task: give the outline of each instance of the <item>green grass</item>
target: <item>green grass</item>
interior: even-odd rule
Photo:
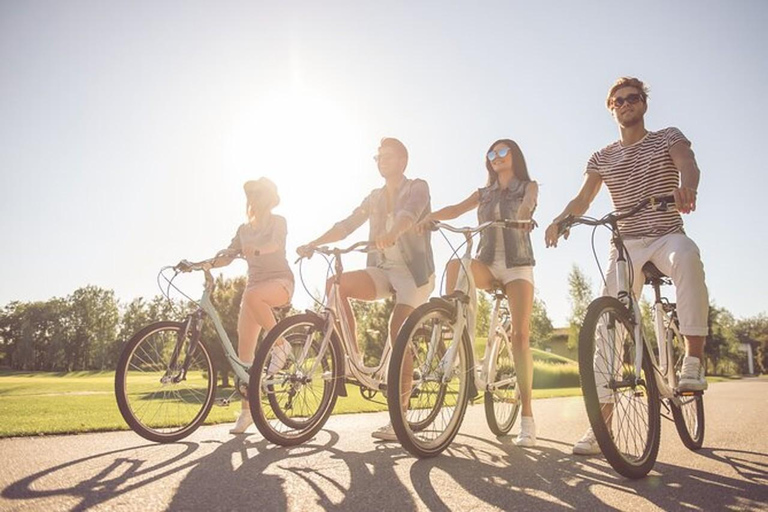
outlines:
[[[28,435],[77,433],[128,429],[118,410],[114,395],[114,372],[75,372],[66,374],[47,372],[14,372],[2,370],[0,374],[0,437]],[[547,357],[537,357],[534,351],[534,398],[544,398],[581,395],[577,371],[573,364],[554,363]],[[368,401],[361,396],[358,386],[347,384],[348,397],[339,397],[334,410],[334,414],[386,411],[386,399],[379,393],[374,398],[375,402]],[[206,424],[233,422],[240,408],[239,399],[236,394],[228,407],[213,407]],[[731,381],[735,377],[721,376],[706,377],[709,382]],[[220,389],[218,393],[219,397],[228,397],[234,388]],[[537,351],[548,356],[553,356],[545,352]]]
[[[49,372],[14,372],[3,370],[0,374],[0,437],[93,432],[100,431],[127,430],[128,428],[119,412],[114,395],[114,372],[75,372],[66,374]],[[348,397],[339,397],[333,414],[386,411],[386,399],[379,393],[374,398],[375,402],[368,401],[361,396],[358,386],[347,384]],[[236,394],[228,408],[214,406],[206,422],[210,424],[233,422],[240,408],[239,398]],[[579,395],[581,390],[577,387],[564,389],[534,389],[534,398],[542,398]],[[221,397],[228,397],[234,388],[220,389],[217,394]]]

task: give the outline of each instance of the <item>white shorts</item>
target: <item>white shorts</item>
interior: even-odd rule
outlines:
[[[374,282],[376,293],[376,300],[389,297],[395,294],[395,304],[400,304],[412,307],[414,309],[427,301],[435,286],[435,278],[434,274],[430,276],[429,282],[420,287],[417,287],[411,274],[406,266],[389,268],[367,267],[365,270]]]
[[[516,280],[524,280],[529,282],[532,286],[534,285],[533,272],[533,266],[520,266],[507,268],[505,262],[496,258],[491,266],[487,266],[495,280],[500,282],[505,286],[509,283]]]

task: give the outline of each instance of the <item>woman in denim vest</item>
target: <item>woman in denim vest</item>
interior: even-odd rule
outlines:
[[[509,301],[512,318],[512,334],[513,352],[522,404],[521,431],[515,441],[516,445],[526,447],[536,446],[536,436],[531,404],[533,365],[529,342],[530,320],[533,304],[534,287],[533,272],[534,260],[529,230],[500,228],[489,228],[481,232],[477,255],[472,261],[471,269],[476,286],[481,289],[490,289],[497,282],[502,284]],[[488,174],[486,186],[475,191],[462,202],[445,207],[430,214],[420,225],[424,226],[432,221],[453,219],[477,207],[479,223],[494,220],[530,220],[537,203],[538,186],[529,176],[523,155],[518,145],[513,140],[503,139],[493,143],[486,154],[485,163]],[[447,266],[447,292],[451,293],[455,287],[460,266],[459,260],[453,259]]]

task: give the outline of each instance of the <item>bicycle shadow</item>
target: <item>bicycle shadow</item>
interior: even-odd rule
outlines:
[[[426,506],[429,510],[479,509],[487,508],[544,510],[622,508],[637,502],[667,510],[684,508],[715,509],[763,509],[768,498],[768,454],[728,449],[704,449],[697,453],[728,465],[744,480],[660,462],[648,478],[632,481],[619,476],[602,457],[584,458],[570,455],[570,445],[551,439],[539,438],[546,446],[523,450],[511,444],[511,438],[488,438],[459,434],[443,455],[430,459],[416,460],[396,443],[363,444],[357,452],[338,448],[340,437],[336,432],[322,430],[310,442],[294,447],[278,447],[257,436],[236,436],[223,441],[183,442],[167,445],[147,444],[103,452],[54,466],[16,481],[2,491],[2,498],[16,501],[22,508],[37,499],[55,499],[57,504],[72,502],[71,510],[85,510],[134,492],[130,502],[137,508],[179,510],[302,510],[320,508],[327,510],[364,510],[377,509],[412,510]],[[172,477],[180,472],[185,473],[167,502],[168,493],[153,494],[151,486],[177,484]],[[204,444],[219,444],[207,454]]]
[[[413,496],[395,475],[394,468],[398,460],[409,456],[397,445],[376,445],[374,450],[360,453],[352,453],[335,448],[340,438],[337,433],[322,429],[312,441],[296,447],[279,447],[260,439],[238,437],[224,443],[211,454],[202,458],[180,485],[169,506],[169,510],[188,510],[192,508],[203,510],[302,510],[318,508],[326,510],[364,510],[387,509],[408,510],[416,507]],[[211,474],[223,474],[215,490],[210,492]],[[319,451],[325,452],[319,460],[306,458]],[[327,442],[317,443],[321,437],[327,437]],[[233,458],[238,461],[233,468]]]
[[[70,509],[76,511],[86,510],[168,476],[173,473],[189,467],[195,461],[183,462],[195,454],[199,447],[195,442],[179,442],[172,445],[162,445],[163,449],[179,448],[179,452],[159,464],[147,463],[152,457],[148,455],[142,457],[141,452],[145,450],[151,452],[160,449],[159,445],[152,443],[113,450],[91,455],[50,467],[21,479],[6,487],[0,494],[4,499],[26,501],[44,498],[71,498],[79,501]],[[55,484],[70,482],[68,478],[59,476],[70,472],[75,467],[82,476],[69,487]]]
[[[730,508],[762,510],[768,497],[765,483],[768,478],[768,455],[752,452],[715,449],[709,451],[736,453],[743,457],[730,461],[744,469],[738,473],[750,481],[745,481],[665,463],[657,462],[652,473],[644,479],[630,480],[619,476],[602,457],[578,457],[570,454],[570,445],[551,439],[539,439],[563,448],[538,447],[531,449],[519,449],[507,438],[489,440],[460,434],[446,453],[447,457],[419,460],[411,466],[410,476],[412,487],[431,511],[452,510],[455,506],[444,499],[434,481],[450,479],[474,497],[478,506],[497,507],[504,510],[525,509],[541,510],[584,509],[602,509],[607,506],[625,510],[629,505],[629,500],[638,497],[647,504],[652,504],[665,511],[686,508],[705,510],[722,510]],[[477,442],[492,445],[492,449],[477,448]],[[472,445],[462,443],[462,438],[472,439]],[[729,461],[726,456],[713,456],[725,462]],[[748,457],[763,459],[756,462]]]

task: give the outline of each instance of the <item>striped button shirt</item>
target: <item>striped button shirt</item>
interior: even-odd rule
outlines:
[[[620,211],[628,210],[647,197],[672,194],[680,182],[680,175],[671,157],[669,150],[675,143],[691,144],[679,129],[671,127],[654,132],[650,130],[643,139],[632,145],[625,147],[618,141],[593,154],[586,166],[586,173],[593,172],[599,174],[607,186],[610,193],[614,209]],[[661,212],[648,208],[618,223],[622,235],[632,238],[637,237],[654,237],[676,231],[682,231],[683,222],[680,214],[675,210]]]

